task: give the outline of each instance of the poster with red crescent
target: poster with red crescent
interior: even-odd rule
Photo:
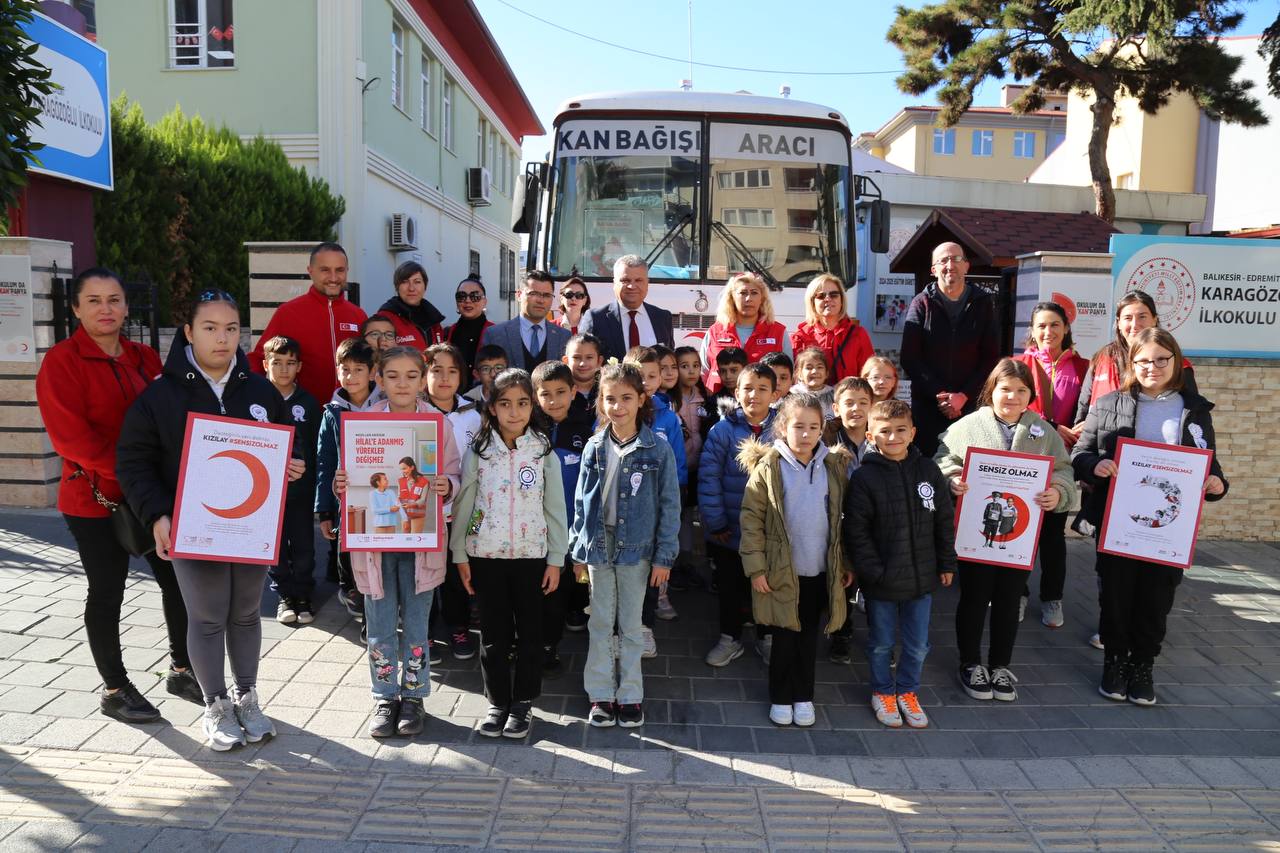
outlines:
[[[1208,475],[1213,454],[1212,450],[1162,444],[1121,437],[1117,444],[1115,460],[1118,470],[1112,480],[1098,541],[1098,551],[1186,569],[1191,565],[1203,504],[1203,484]]]
[[[969,491],[957,501],[955,546],[959,559],[1032,571],[1044,512],[1034,501],[1034,496],[1048,488],[1053,466],[1053,457],[1008,451],[970,447],[967,451],[961,480],[969,485]]]
[[[272,565],[277,564],[287,489],[287,471],[294,431],[292,427],[193,413],[188,416],[171,534],[172,556],[189,559]]]
[[[341,548],[348,551],[443,551],[447,541],[442,500],[430,487],[430,479],[438,474],[439,434],[445,423],[438,413],[397,414],[385,412],[350,412],[341,417],[341,468],[346,472],[348,485],[342,497]]]

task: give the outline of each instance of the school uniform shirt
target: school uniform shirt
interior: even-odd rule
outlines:
[[[575,489],[581,466],[583,452],[594,430],[593,420],[584,418],[570,409],[564,420],[553,424],[549,438],[554,452],[560,460],[563,486],[565,494],[567,523],[571,528],[573,521],[573,509]]]
[[[295,430],[293,441],[294,447],[300,450],[306,464],[306,470],[303,476],[288,485],[287,500],[288,504],[305,503],[309,513],[313,504],[316,485],[316,467],[317,446],[322,410],[315,398],[298,384],[292,394],[283,400]]]

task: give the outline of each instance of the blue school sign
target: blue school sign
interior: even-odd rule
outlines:
[[[37,13],[22,27],[27,37],[38,46],[33,60],[51,70],[51,79],[61,88],[41,99],[40,126],[32,133],[33,140],[44,145],[29,164],[28,170],[108,190],[113,188],[107,51],[49,18]]]

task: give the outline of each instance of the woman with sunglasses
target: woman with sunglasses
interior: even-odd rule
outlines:
[[[458,321],[444,330],[444,338],[461,352],[467,367],[463,380],[463,386],[460,390],[465,391],[470,383],[471,372],[475,365],[475,356],[485,329],[495,324],[486,317],[487,293],[483,284],[477,279],[469,277],[460,282],[455,293],[455,303],[459,316]]]
[[[805,295],[805,319],[791,336],[792,351],[798,353],[809,347],[817,347],[823,350],[833,371],[829,384],[833,385],[846,377],[859,375],[865,361],[875,354],[869,335],[857,319],[848,316],[845,287],[839,277],[824,273],[814,278],[807,287]]]
[[[571,334],[576,335],[581,318],[591,307],[590,295],[584,282],[581,278],[574,276],[565,281],[559,295],[560,305],[553,322],[562,327],[569,330]]]

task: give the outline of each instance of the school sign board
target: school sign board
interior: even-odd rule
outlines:
[[[1138,288],[1147,292],[1155,301],[1161,326],[1172,332],[1187,355],[1206,357],[1280,358],[1280,241],[1261,239],[1112,235],[1110,246],[1112,254],[1113,301]]]
[[[40,99],[39,127],[33,128],[32,139],[45,146],[34,153],[37,161],[29,162],[29,170],[107,190],[113,189],[113,182],[107,52],[96,44],[45,16],[35,13],[23,29],[28,39],[38,45],[34,60],[52,71],[51,81],[60,88]]]

